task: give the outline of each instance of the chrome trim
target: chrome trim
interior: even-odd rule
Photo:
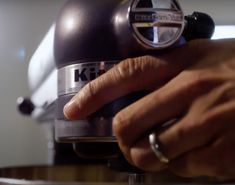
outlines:
[[[116,140],[114,134],[112,130],[112,119],[114,118],[110,118],[96,117],[97,118],[92,118],[84,120],[73,121],[65,120],[55,120],[55,137],[57,141],[62,142],[116,142]]]
[[[107,71],[119,62],[117,61],[99,61],[99,62],[79,63],[67,66],[62,68],[58,70],[58,96],[74,93],[78,92],[82,87],[88,83],[93,79],[97,77],[101,74]],[[79,80],[78,76],[78,81],[74,80],[76,79],[75,72],[76,70],[80,72],[81,72],[81,78],[83,75],[84,79]]]

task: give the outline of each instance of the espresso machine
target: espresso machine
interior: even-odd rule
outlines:
[[[104,73],[124,59],[146,55],[158,55],[191,40],[201,38],[210,38],[214,30],[214,23],[211,17],[205,13],[195,12],[191,15],[185,15],[180,4],[177,0],[68,0],[61,9],[55,21],[33,55],[29,64],[28,71],[28,81],[29,87],[32,92],[30,96],[25,98],[21,97],[17,100],[19,110],[23,115],[27,115],[41,124],[46,124],[50,125],[48,130],[52,133],[54,146],[53,165],[68,163],[75,165],[92,163],[97,164],[104,163],[112,171],[124,172],[138,174],[143,174],[144,172],[127,163],[119,150],[115,136],[112,130],[112,120],[115,114],[126,106],[132,103],[143,96],[147,92],[136,92],[120,98],[106,105],[99,110],[83,120],[71,121],[66,119],[63,113],[63,107],[83,86]]]

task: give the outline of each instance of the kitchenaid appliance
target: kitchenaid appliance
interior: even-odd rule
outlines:
[[[111,68],[119,62],[127,58],[136,57],[151,54],[158,55],[170,48],[176,47],[190,40],[200,38],[211,38],[214,28],[214,23],[210,16],[203,13],[195,12],[191,15],[185,16],[181,7],[177,0],[74,0],[68,0],[62,8],[56,20],[32,57],[29,65],[28,72],[29,87],[32,93],[29,98],[18,98],[18,107],[22,114],[28,115],[40,123],[50,123],[52,128],[50,131],[54,134],[58,151],[62,151],[59,146],[68,146],[68,144],[59,144],[66,143],[73,144],[73,148],[80,159],[91,160],[107,160],[110,167],[118,170],[135,171],[139,170],[127,164],[121,155],[114,135],[112,131],[112,119],[117,112],[126,106],[143,96],[147,92],[137,92],[118,99],[106,105],[98,111],[86,118],[88,119],[74,121],[66,120],[63,114],[63,107],[84,85],[101,75]]]

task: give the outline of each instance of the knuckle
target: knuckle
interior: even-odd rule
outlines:
[[[195,128],[194,128],[197,123],[197,120],[191,119],[189,117],[189,120],[187,116],[186,118],[183,119],[179,125],[178,123],[178,128],[175,130],[176,140],[179,141],[187,137],[188,134],[192,132],[192,130],[195,130]]]
[[[135,70],[136,66],[135,61],[133,58],[128,59],[123,61],[118,65],[117,66],[115,71],[117,76],[121,76],[119,77],[124,78],[132,77],[135,73],[136,72]]]
[[[191,114],[187,116],[187,120],[185,126],[180,129],[181,135],[182,136],[184,136],[188,134],[189,133],[194,134],[195,136],[201,133],[205,133],[212,132],[212,130],[214,134],[215,125],[211,125],[215,123],[209,122],[208,122],[206,118],[207,117],[207,113],[206,115],[197,115],[199,114],[192,115],[192,112]]]
[[[226,102],[235,98],[235,84],[231,82],[228,82],[224,84],[222,88],[224,89],[222,89],[222,93],[221,97],[222,95],[221,99],[221,102]]]
[[[112,69],[110,71],[112,74],[112,79],[113,77],[115,82],[116,81],[120,82],[120,83],[128,81],[133,81],[129,85],[124,87],[125,88],[133,90],[139,90],[139,88],[145,88],[154,86],[156,86],[152,84],[156,84],[161,83],[156,79],[163,78],[164,78],[164,80],[168,79],[167,75],[170,70],[165,66],[167,66],[162,59],[152,56],[147,56],[149,55],[135,58],[130,58],[125,60],[121,62]]]
[[[195,113],[191,113],[192,112],[188,113],[188,114],[185,119],[185,121],[186,123],[184,128],[183,126],[184,132],[187,132],[189,129],[194,130],[198,127],[202,125],[203,123],[204,125],[203,121],[204,122],[202,118],[205,115],[197,116],[199,115]]]
[[[197,71],[193,73],[192,73],[191,77],[190,77],[192,81],[191,82],[191,87],[192,85],[194,87],[194,91],[199,92],[204,89],[207,89],[209,84],[211,81],[210,82],[210,77],[208,73],[206,73],[203,71]]]
[[[180,141],[182,137],[183,139],[187,133],[188,129],[189,131],[188,127],[190,126],[184,127],[186,126],[178,128],[176,132],[175,133],[177,142],[179,139]]]
[[[217,85],[221,83],[221,79],[220,81],[215,74],[211,74],[214,72],[210,72],[202,70],[194,70],[196,71],[191,70],[187,70],[181,73],[181,79],[183,83],[182,86],[186,93],[193,96],[197,96],[205,92],[206,92],[212,88],[216,87]]]
[[[122,77],[135,77],[143,72],[150,70],[159,65],[159,62],[156,61],[160,60],[155,57],[151,56],[146,55],[148,56],[139,57],[135,58],[129,58],[123,61],[118,65],[117,64],[116,72]]]
[[[117,139],[121,141],[127,145],[128,141],[128,137],[130,133],[130,129],[129,131],[128,126],[130,122],[130,120],[124,116],[122,115],[124,114],[119,113],[114,117],[113,122],[113,130]]]

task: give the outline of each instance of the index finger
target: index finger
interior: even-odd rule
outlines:
[[[77,119],[81,119],[85,117],[94,112],[106,104],[118,98],[128,94],[132,92],[149,89],[153,89],[158,86],[162,85],[174,77],[178,74],[184,69],[188,66],[195,62],[200,55],[192,45],[198,46],[200,41],[195,41],[190,44],[186,44],[176,49],[172,50],[166,55],[162,55],[161,57],[149,56],[145,56],[136,58],[132,58],[125,60],[121,62],[106,73],[94,80],[89,83],[80,90],[64,108],[64,113],[67,118],[73,120]]]

